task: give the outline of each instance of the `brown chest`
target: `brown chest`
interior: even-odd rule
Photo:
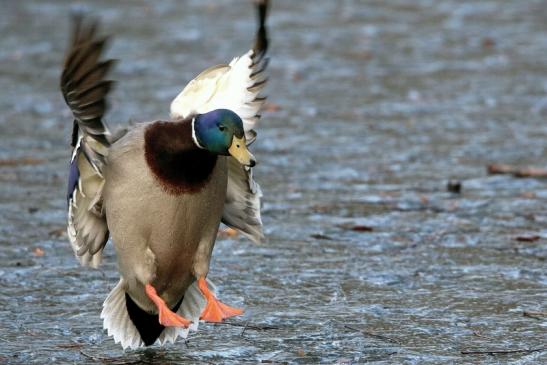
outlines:
[[[144,149],[146,164],[158,182],[168,193],[176,195],[181,194],[196,193],[202,190],[209,182],[217,162],[218,156],[199,148],[193,143],[191,131],[191,120],[186,120],[174,122],[156,122],[147,127],[144,137]]]

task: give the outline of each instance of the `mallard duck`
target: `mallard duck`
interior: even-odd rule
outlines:
[[[256,160],[246,147],[257,138],[254,127],[265,99],[260,93],[266,83],[267,45],[265,22],[268,0],[257,1],[258,29],[254,45],[251,50],[227,64],[211,67],[192,80],[172,102],[170,110],[171,119],[139,123],[119,133],[111,134],[103,120],[107,105],[106,98],[114,82],[106,78],[115,61],[102,59],[107,38],[97,36],[97,23],[76,15],[74,22],[73,39],[67,52],[61,77],[62,94],[74,117],[72,140],[73,149],[69,171],[68,192],[68,236],[75,254],[83,266],[97,267],[100,263],[103,250],[110,236],[116,250],[120,279],[104,302],[101,315],[105,329],[124,349],[173,342],[179,336],[186,337],[190,329],[196,330],[199,320],[216,322],[241,314],[242,310],[224,304],[217,298],[214,287],[207,278],[212,253],[220,222],[238,230],[253,241],[261,241],[263,237],[260,209],[261,190],[251,175]]]

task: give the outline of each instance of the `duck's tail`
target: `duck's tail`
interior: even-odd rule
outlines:
[[[113,336],[115,343],[120,343],[124,349],[128,348],[135,349],[145,346],[149,346],[157,342],[161,345],[167,343],[173,343],[179,336],[186,338],[190,330],[197,331],[199,317],[205,306],[206,301],[195,282],[187,289],[185,295],[172,310],[181,316],[194,322],[189,328],[171,327],[165,327],[159,323],[158,315],[149,313],[140,308],[125,291],[126,285],[122,278],[110,293],[104,302],[101,317],[103,321],[103,326],[109,336]],[[213,284],[208,280],[209,287],[214,288]]]

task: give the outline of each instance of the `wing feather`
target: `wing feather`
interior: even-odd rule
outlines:
[[[252,173],[252,169],[245,167],[232,157],[228,157],[228,179],[227,196],[222,218],[222,222],[227,225],[238,230],[244,235],[258,244],[264,240],[260,210],[260,200],[262,193],[259,185],[253,180]]]
[[[104,37],[100,38],[96,36],[98,25],[96,21],[87,22],[82,15],[73,17],[73,40],[66,54],[60,81],[61,91],[67,104],[73,113],[75,121],[74,130],[80,129],[84,133],[90,135],[101,144],[105,146],[109,145],[108,138],[110,134],[103,120],[107,107],[106,98],[112,87],[113,81],[105,79],[115,62],[114,60],[101,61],[108,39]]]
[[[103,120],[107,107],[106,98],[113,85],[113,81],[105,79],[116,61],[112,60],[101,60],[108,38],[97,38],[98,22],[87,21],[80,15],[74,18],[72,41],[66,55],[60,82],[62,94],[74,117],[74,127],[72,141],[74,148],[71,161],[67,199],[68,205],[68,219],[67,232],[73,251],[82,264],[97,267],[101,261],[102,251],[109,238],[109,232],[102,202],[102,193],[105,180],[102,173],[111,139],[110,134]]]
[[[235,58],[227,65],[220,65],[214,66],[202,72],[186,86],[180,94],[171,102],[171,118],[186,117],[195,113],[205,113],[216,109],[223,108],[232,110],[242,118],[247,139],[253,140],[256,133],[251,132],[260,118],[260,112],[266,99],[260,94],[267,82],[266,72],[269,59],[265,56],[268,45],[265,23],[268,2],[263,0],[259,2],[257,7],[258,11],[259,26],[253,48],[241,56]]]
[[[100,264],[103,249],[109,239],[109,232],[105,214],[102,208],[102,191],[104,184],[104,179],[95,169],[95,165],[90,163],[82,147],[85,143],[86,137],[80,136],[74,151],[71,166],[71,176],[77,177],[77,181],[73,182],[69,180],[68,208],[68,218],[67,233],[73,250],[82,265],[96,267]],[[94,141],[90,143],[98,143]]]

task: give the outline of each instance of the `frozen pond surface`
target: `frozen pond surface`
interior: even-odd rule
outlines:
[[[210,276],[218,285],[226,302],[247,308],[244,316],[228,325],[204,325],[188,341],[161,348],[124,352],[103,331],[99,315],[104,298],[117,281],[114,252],[109,244],[101,271],[79,268],[65,236],[65,191],[71,119],[57,86],[63,54],[68,40],[68,1],[2,1],[0,19],[0,352],[0,364],[129,363],[196,363],[395,364],[538,364],[547,363],[547,180],[487,175],[485,165],[494,162],[545,167],[547,160],[547,7],[543,0],[533,1],[275,1],[269,23],[271,32],[270,107],[266,110],[253,151],[260,161],[255,173],[264,191],[263,217],[269,242],[259,247],[239,237],[218,240]],[[169,102],[191,78],[209,65],[225,62],[249,49],[255,26],[253,9],[247,1],[89,1],[86,8],[102,18],[105,32],[117,35],[108,54],[121,61],[113,76],[120,82],[111,99],[110,125],[167,117]],[[461,353],[476,350],[540,350],[491,355]],[[445,191],[449,178],[463,181],[461,195]],[[535,318],[522,315],[526,312],[544,312]]]

